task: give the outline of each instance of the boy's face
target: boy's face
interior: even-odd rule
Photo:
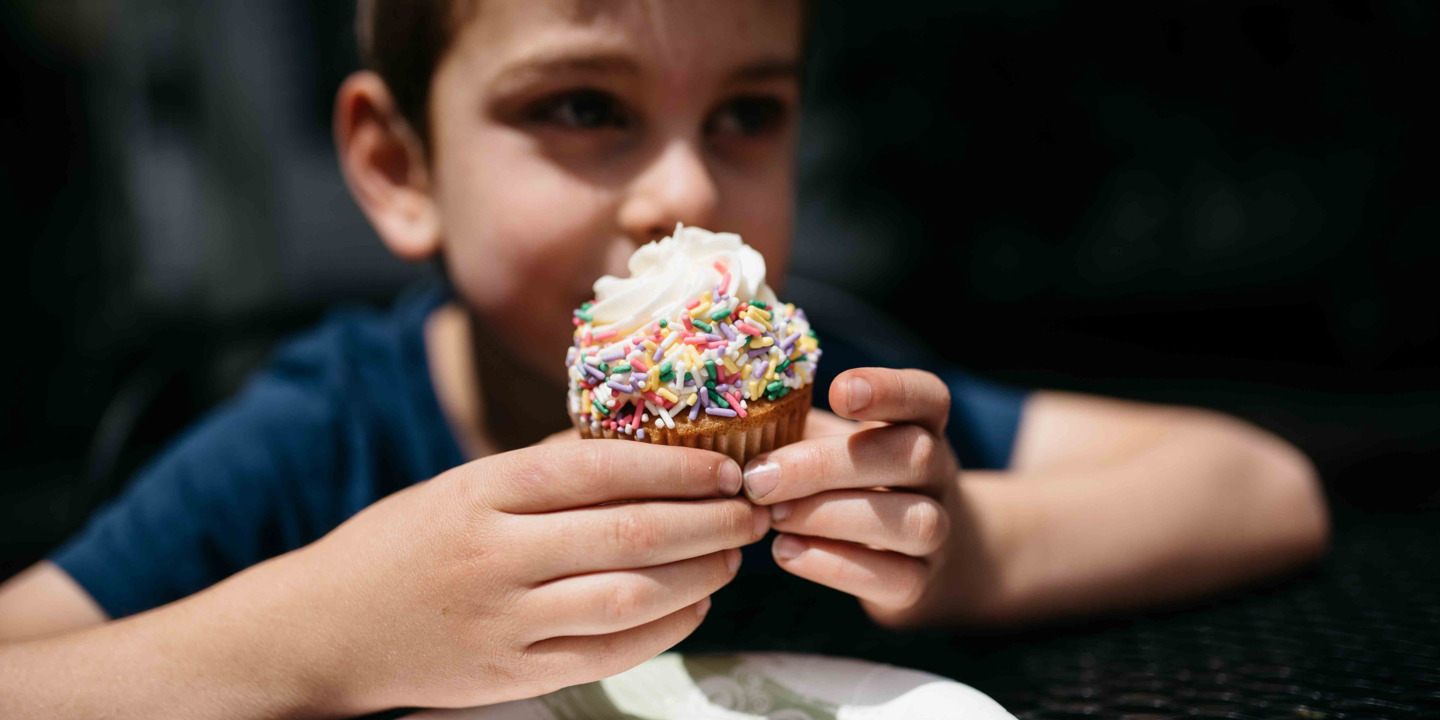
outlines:
[[[591,283],[602,274],[625,274],[625,261],[636,246],[668,235],[678,223],[737,233],[766,257],[772,286],[787,269],[792,228],[795,131],[798,107],[802,12],[799,0],[673,0],[482,0],[436,72],[431,97],[431,180],[448,271],[458,294],[512,353],[557,377],[563,376],[563,349],[570,343],[572,310],[592,295]]]

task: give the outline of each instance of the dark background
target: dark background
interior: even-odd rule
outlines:
[[[822,282],[882,308],[946,358],[1003,381],[1221,408],[1285,434],[1317,459],[1337,506],[1392,513],[1436,506],[1440,433],[1440,198],[1436,183],[1435,7],[1417,2],[1068,3],[1037,0],[906,3],[827,0],[819,5],[802,146],[796,288]],[[389,259],[340,184],[328,128],[334,89],[355,65],[350,3],[337,0],[13,0],[0,5],[0,222],[4,222],[3,306],[10,337],[0,364],[0,578],[33,561],[69,533],[169,437],[235,388],[278,338],[305,326],[338,301],[383,304],[423,271]]]

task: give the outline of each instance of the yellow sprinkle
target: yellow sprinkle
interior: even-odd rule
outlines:
[[[646,353],[647,357],[652,356],[659,347],[651,340],[645,340],[643,345],[648,352]]]
[[[589,389],[583,389],[581,403],[582,410],[582,414],[591,414],[591,408],[590,393]]]
[[[741,369],[741,375],[742,379],[748,379],[753,369],[753,365],[746,363]]]
[[[723,364],[729,373],[734,373],[739,372],[739,370],[730,357],[726,356],[721,359]]]
[[[799,359],[803,354],[799,348],[795,348],[788,358],[792,362]]]
[[[767,371],[764,378],[768,381],[773,381],[775,376],[775,369],[777,365],[776,359],[772,356],[769,362]]]
[[[761,340],[761,347],[769,347],[774,346],[775,342],[774,338],[766,337]]]
[[[806,352],[813,352],[818,346],[818,342],[813,338],[807,336],[801,338],[797,344]]]
[[[678,401],[678,397],[667,388],[661,387],[655,392],[661,397],[673,403]]]
[[[760,396],[758,392],[758,381],[753,379],[749,380],[747,385],[748,393],[748,399],[752,400],[758,400]]]
[[[793,303],[787,303],[785,306],[787,312],[786,313],[787,317],[792,316],[795,311],[795,307]]]
[[[653,392],[659,385],[659,379],[658,368],[652,366],[647,377],[647,385],[646,389]]]
[[[711,302],[703,302],[688,312],[692,318],[698,318],[704,315],[711,307]]]
[[[689,395],[686,406],[693,406],[697,401],[698,397],[698,393]]]

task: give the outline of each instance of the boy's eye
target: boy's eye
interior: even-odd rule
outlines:
[[[628,123],[616,98],[607,93],[594,90],[580,90],[563,94],[543,101],[531,113],[531,118],[536,121],[556,125],[565,129],[586,130],[605,128],[625,128]]]
[[[733,99],[724,105],[712,116],[707,129],[712,133],[735,134],[750,136],[760,135],[780,124],[786,113],[786,105],[778,98],[759,96],[746,96]]]

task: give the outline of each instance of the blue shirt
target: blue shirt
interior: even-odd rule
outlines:
[[[141,471],[125,492],[94,515],[84,530],[55,552],[50,559],[74,578],[113,619],[133,614],[191,595],[247,567],[312,542],[379,498],[462,464],[465,459],[441,411],[429,375],[423,331],[427,316],[450,297],[444,288],[433,285],[412,290],[387,313],[354,310],[335,313],[315,329],[285,344],[235,398],[211,412]],[[1009,461],[1025,394],[980,381],[955,369],[939,369],[953,392],[948,436],[965,468],[1000,468]],[[843,370],[868,364],[858,350],[828,336],[819,328],[824,355],[814,397],[823,408],[831,379]]]

